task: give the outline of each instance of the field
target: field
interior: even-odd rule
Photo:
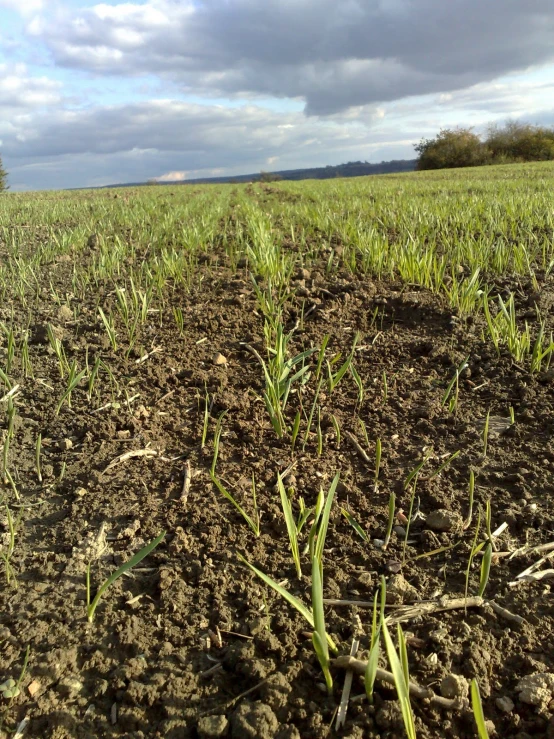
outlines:
[[[554,737],[554,610],[551,590],[554,550],[554,342],[554,165],[536,164],[317,182],[129,189],[1,195],[0,213],[0,736],[72,737],[353,737]]]

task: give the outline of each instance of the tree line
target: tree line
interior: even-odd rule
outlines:
[[[546,127],[522,123],[515,121],[509,121],[502,127],[494,124],[489,126],[485,134],[481,137],[475,133],[472,128],[462,127],[443,129],[433,138],[421,140],[415,147],[418,157],[416,168],[422,170],[527,162],[554,160],[554,129]]]

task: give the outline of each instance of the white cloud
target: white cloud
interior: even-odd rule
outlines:
[[[155,181],[162,182],[180,182],[186,180],[187,176],[187,171],[172,171],[164,174],[160,176],[153,178]]]
[[[42,10],[43,10],[45,4],[43,0],[0,0],[0,8],[3,7],[17,12],[23,16],[29,16]]]
[[[40,107],[53,105],[61,102],[61,84],[44,76],[38,77],[31,76],[24,64],[0,64],[0,111],[4,110],[4,115],[8,109],[36,109]]]

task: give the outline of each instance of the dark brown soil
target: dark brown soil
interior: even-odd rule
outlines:
[[[339,471],[340,482],[328,532],[324,574],[326,598],[371,601],[383,574],[392,586],[398,570],[410,585],[391,599],[400,602],[462,596],[477,514],[469,528],[435,533],[424,526],[423,517],[440,508],[467,517],[470,469],[476,474],[475,511],[490,499],[493,527],[509,524],[497,543],[500,552],[554,541],[554,401],[548,375],[538,379],[483,340],[482,325],[457,319],[436,296],[416,288],[358,279],[340,271],[328,279],[315,269],[287,305],[287,327],[297,323],[293,351],[318,345],[329,332],[329,352],[349,352],[355,332],[362,332],[354,363],[366,388],[362,405],[350,374],[333,393],[322,395],[323,451],[318,456],[315,432],[291,454],[290,442],[277,440],[262,401],[263,378],[258,361],[240,342],[246,342],[265,355],[262,324],[247,268],[234,273],[223,259],[199,265],[192,291],[171,296],[171,304],[183,307],[184,333],[180,338],[169,306],[143,330],[138,347],[126,360],[123,351],[111,352],[95,310],[96,295],[73,321],[45,300],[33,318],[30,356],[35,378],[18,376],[16,431],[9,455],[21,504],[12,563],[17,580],[0,592],[0,678],[18,678],[28,644],[29,658],[18,699],[2,702],[4,732],[29,717],[26,736],[33,737],[277,737],[402,737],[403,731],[393,689],[377,684],[374,706],[361,699],[364,685],[355,678],[345,727],[335,734],[334,719],[345,674],[335,669],[335,694],[327,697],[306,622],[237,560],[238,552],[309,604],[311,578],[296,579],[279,498],[275,491],[276,475],[295,462],[287,483],[309,506]],[[438,690],[442,679],[451,673],[478,679],[486,715],[500,737],[554,737],[553,703],[539,708],[522,702],[514,688],[523,675],[554,672],[554,610],[549,580],[510,583],[541,555],[495,556],[485,595],[526,621],[518,625],[487,607],[423,615],[405,623],[412,680]],[[89,403],[83,384],[56,417],[55,410],[64,387],[43,329],[48,322],[59,328],[68,357],[101,354],[127,392],[113,406],[109,378],[103,373],[100,394]],[[122,562],[165,529],[167,537],[149,557],[106,591],[91,625],[86,621],[84,547],[106,526],[106,548],[91,569],[94,588]],[[434,455],[421,471],[415,495],[422,517],[413,523],[405,558],[402,539],[396,534],[385,552],[372,541],[384,538],[390,492],[407,515],[410,492],[403,483],[430,446]],[[445,711],[413,698],[418,737],[475,737],[475,725],[470,710]],[[255,474],[262,533],[257,539],[237,512],[216,490],[209,479],[215,421],[225,411],[217,474],[251,512],[251,474]],[[327,607],[327,627],[347,655],[353,635],[360,636],[360,657],[367,648],[372,611],[350,605]],[[470,363],[460,379],[457,412],[440,404],[453,373],[467,355]],[[362,460],[345,432],[351,431],[374,460],[376,438],[382,439],[382,464],[376,491],[373,464]],[[339,511],[346,506],[370,537],[365,544]],[[186,459],[194,474],[186,506],[181,499]],[[60,286],[68,278],[67,263],[52,264],[51,279]],[[35,471],[35,441],[42,433],[42,485]],[[123,452],[150,449],[157,454],[130,458],[106,469]],[[201,445],[206,393],[211,406],[206,448]],[[492,418],[487,456],[483,456],[483,422],[489,410]],[[480,558],[470,574],[470,595],[477,593]],[[339,421],[343,436],[338,448],[330,414]],[[301,401],[293,394],[287,411],[292,420]],[[440,475],[432,475],[448,456],[460,452]],[[515,705],[508,713],[497,706],[505,696]],[[371,446],[366,447],[358,416],[365,422]],[[302,402],[309,409],[314,391],[308,387]],[[222,352],[228,363],[215,366],[214,353]],[[500,423],[513,407],[514,425]],[[162,350],[138,363],[155,346]],[[383,372],[389,392],[384,400]]]

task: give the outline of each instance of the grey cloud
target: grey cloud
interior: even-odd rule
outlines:
[[[102,5],[63,13],[52,23],[34,21],[29,29],[47,43],[57,63],[101,73],[134,75],[159,74],[184,90],[206,95],[271,95],[304,99],[307,114],[330,115],[354,105],[384,102],[408,96],[455,90],[554,59],[554,5],[551,0],[385,0],[235,0],[207,0],[187,3],[180,0],[152,0],[145,4]]]
[[[402,137],[385,130],[375,131],[360,123],[336,124],[305,118],[302,113],[281,114],[254,106],[234,108],[196,105],[166,100],[69,112],[55,111],[22,120],[17,128],[2,135],[3,143],[2,154],[13,187],[68,187],[145,180],[173,171],[187,171],[188,177],[209,175],[215,167],[230,175],[263,169],[278,169],[334,164],[350,159],[377,159],[412,156],[411,141],[418,139],[414,131],[403,132]]]

